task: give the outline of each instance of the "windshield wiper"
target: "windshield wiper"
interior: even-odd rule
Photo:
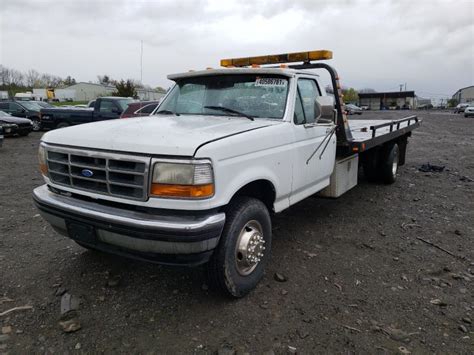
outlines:
[[[240,116],[245,117],[252,121],[254,121],[254,117],[252,116],[236,110],[231,109],[226,107],[218,106],[204,106],[204,108],[213,109],[236,114]]]
[[[162,110],[158,111],[154,114],[170,114],[178,116],[180,116],[180,114],[169,110]]]

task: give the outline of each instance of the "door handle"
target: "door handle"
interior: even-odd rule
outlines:
[[[304,123],[304,128],[312,128],[316,126],[316,123],[306,123],[305,125]]]

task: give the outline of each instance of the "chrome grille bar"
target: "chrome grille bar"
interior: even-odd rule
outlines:
[[[93,151],[93,150],[69,148],[45,146],[48,168],[48,175],[52,182],[59,185],[68,186],[75,189],[106,195],[144,201],[148,196],[148,180],[151,157],[136,156],[114,153]]]

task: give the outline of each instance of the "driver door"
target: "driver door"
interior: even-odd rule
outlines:
[[[320,95],[318,84],[314,79],[310,78],[300,77],[297,82],[297,89],[294,113],[293,129],[295,142],[293,172],[293,181],[292,192],[290,198],[290,204],[295,203],[317,192],[329,184],[329,180],[334,167],[336,148],[336,136],[330,133],[334,127],[334,123],[327,120],[319,120],[321,113],[321,106],[315,102]]]

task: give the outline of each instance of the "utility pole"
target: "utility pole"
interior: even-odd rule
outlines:
[[[403,84],[399,84],[400,88],[400,92],[402,92],[403,88]]]
[[[405,83],[405,91],[407,91],[407,83]]]
[[[140,63],[140,82],[142,86],[143,84],[143,40],[141,40],[141,46]]]

